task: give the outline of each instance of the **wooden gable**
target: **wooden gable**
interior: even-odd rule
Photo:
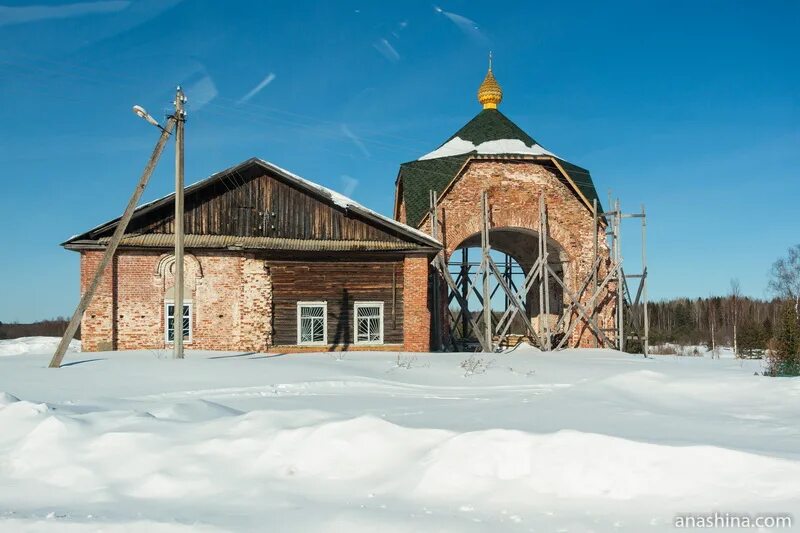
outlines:
[[[408,243],[416,246],[436,248],[438,243],[408,227],[371,211],[332,192],[258,159],[252,159],[186,188],[184,228],[187,235],[198,236],[229,236],[247,238],[329,241]],[[126,235],[168,235],[174,233],[174,195],[162,199],[138,208],[126,231]],[[88,241],[103,242],[112,234],[116,226],[115,220],[67,241],[65,245],[72,247]]]

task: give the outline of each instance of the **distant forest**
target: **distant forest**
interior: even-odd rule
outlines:
[[[30,323],[6,323],[0,322],[0,339],[10,339],[22,337],[37,336],[41,336],[62,337],[65,331],[68,323],[68,318],[58,317],[58,318]],[[80,328],[76,334],[75,338],[80,339]]]
[[[695,298],[680,298],[650,303],[648,307],[650,326],[650,341],[652,345],[671,343],[682,345],[734,346],[734,322],[736,325],[737,346],[740,352],[753,355],[768,348],[769,341],[774,337],[775,325],[779,323],[781,314],[785,301],[780,299],[762,300],[738,296]]]

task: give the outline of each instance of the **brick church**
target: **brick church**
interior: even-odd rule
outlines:
[[[541,197],[547,200],[551,260],[569,287],[577,288],[598,253],[592,248],[599,239],[600,256],[607,261],[608,249],[595,224],[597,197],[589,172],[549,152],[498,110],[503,94],[490,68],[477,94],[483,110],[437,149],[401,166],[396,183],[394,220],[379,214],[343,196],[256,157],[215,174],[185,189],[185,274],[183,310],[176,310],[173,302],[174,282],[174,195],[138,207],[82,321],[81,334],[84,351],[169,348],[176,328],[182,326],[187,349],[253,351],[395,350],[424,351],[445,346],[442,337],[453,332],[447,296],[436,298],[432,260],[441,254],[450,262],[459,250],[474,246],[482,224],[477,206],[483,193],[490,199],[492,249],[508,254],[522,270],[531,268],[538,254],[535,242]],[[118,218],[70,239],[61,245],[80,253],[81,291],[85,289],[118,222]],[[576,321],[573,311],[563,305],[563,290],[553,289],[548,317],[536,311],[542,292],[532,286],[524,298],[525,320],[534,323]],[[569,346],[590,346],[594,338],[587,328],[576,327],[569,334]],[[598,316],[606,321],[614,311],[610,303],[599,306]],[[436,192],[436,206],[429,205],[431,191]]]

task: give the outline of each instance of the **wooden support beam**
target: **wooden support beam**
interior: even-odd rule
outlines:
[[[483,316],[485,332],[484,334],[488,347],[485,351],[493,351],[492,316],[492,310],[490,288],[490,271],[488,267],[490,260],[490,254],[491,248],[489,238],[489,225],[490,227],[489,215],[488,192],[483,190],[482,197],[482,225],[481,230],[482,252],[482,261],[485,265],[483,271]]]
[[[541,273],[540,263],[543,259],[539,256],[524,279],[522,285],[517,292],[517,297],[523,300],[529,291],[535,281]],[[505,337],[506,333],[518,311],[516,307],[505,309],[505,311],[498,322],[498,331],[500,328],[500,323],[504,325],[500,335],[501,337]],[[536,343],[540,348],[544,345],[537,333],[534,337]],[[524,319],[529,322],[525,313],[523,312]]]
[[[595,259],[594,270],[587,275],[577,293],[577,298],[579,301],[591,283],[597,283],[596,278],[596,270],[599,265],[600,259],[599,257]],[[562,313],[553,330],[557,331],[562,327],[563,323],[571,314],[574,307],[574,302],[570,302],[567,307]],[[593,313],[595,309],[594,299],[597,289],[595,288],[592,293],[592,297],[589,304],[589,308]],[[568,341],[568,336],[565,336],[559,344],[557,348],[558,350],[566,342]],[[570,331],[574,331],[574,328],[570,328]],[[596,336],[594,340],[598,340]]]
[[[498,279],[498,282],[506,294],[510,298],[518,312],[520,312],[525,316],[525,310],[522,304],[522,302],[517,299],[503,279],[499,270],[493,260],[489,257],[489,263],[490,269],[494,272]],[[536,333],[530,322],[526,320],[526,327],[534,337]]]
[[[643,323],[644,336],[643,345],[644,356],[648,358],[649,352],[649,331],[648,296],[647,292],[648,278],[648,270],[646,258],[646,216],[644,204],[641,205],[641,236],[642,264],[643,276],[641,283],[640,291],[642,295]]]
[[[168,139],[176,123],[175,117],[170,117],[158,140],[124,212],[116,228],[94,275],[82,296],[74,312],[63,336],[49,365],[50,368],[59,368],[70,342],[74,336],[80,324],[83,314],[89,306],[107,267],[111,261],[132,217],[137,204],[143,193],[161,155]]]
[[[609,342],[606,336],[598,325],[594,319],[594,309],[589,310],[580,302],[578,298],[564,283],[561,279],[554,275],[554,278],[571,299],[577,309],[580,316],[590,325],[600,338],[604,345]],[[598,294],[605,286],[614,276],[614,270],[611,270],[605,278],[598,288]],[[568,337],[577,325],[578,321],[575,321],[570,328],[570,333],[564,337],[558,347],[560,349]]]
[[[485,352],[486,351],[487,343],[477,323],[468,310],[469,308],[467,300],[463,298],[448,271],[447,266],[441,256],[437,256],[434,260],[434,265],[435,267],[451,290],[455,294],[459,304],[467,315],[467,319],[472,327],[474,333]]]
[[[433,311],[432,322],[434,344],[432,350],[440,350],[443,344],[442,339],[443,328],[442,327],[442,310],[439,277],[434,276],[432,282],[432,294],[431,303]],[[438,202],[437,193],[433,190],[429,191],[430,212],[431,234],[433,238],[438,240],[438,231],[439,227],[437,209],[436,207]],[[441,250],[439,254],[445,253]]]
[[[550,312],[550,302],[549,279],[548,271],[544,271],[543,273],[541,286],[543,287],[544,299],[544,315],[540,317],[540,323],[544,322],[544,343],[546,352],[552,350],[552,340],[549,322]],[[544,193],[540,197],[540,238],[542,245],[542,264],[547,266],[547,270],[552,271],[549,265],[549,254],[547,242],[548,234],[548,224],[546,207]]]
[[[175,173],[174,231],[175,239],[174,252],[175,262],[174,285],[173,320],[173,358],[178,359],[184,359],[184,272],[185,268],[184,261],[184,135],[186,116],[184,105],[186,99],[181,88],[178,86],[174,103],[175,107],[176,126]]]
[[[593,288],[593,294],[596,293],[598,280],[597,280],[599,264],[598,262],[599,242],[598,236],[599,230],[598,202],[596,197],[593,201],[593,264],[591,281]],[[598,347],[598,339],[596,335],[594,338],[594,348]],[[593,300],[589,303],[594,310],[594,302]]]
[[[615,209],[616,215],[614,219],[615,234],[614,238],[615,252],[615,258],[617,265],[617,323],[618,347],[620,351],[625,351],[625,337],[624,332],[625,328],[624,319],[624,278],[622,268],[621,235],[621,211],[619,198],[615,203]]]

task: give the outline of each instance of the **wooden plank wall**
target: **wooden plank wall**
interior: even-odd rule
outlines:
[[[273,345],[295,345],[297,341],[297,318],[296,313],[298,301],[327,301],[328,320],[327,325],[328,344],[339,346],[353,344],[353,304],[358,301],[384,301],[384,344],[401,344],[403,340],[403,261],[383,261],[378,262],[315,262],[307,263],[285,262],[269,262],[273,288]]]
[[[243,172],[238,172],[187,196],[185,200],[185,232],[189,234],[282,237],[286,238],[345,240],[376,240],[398,242],[399,238],[354,217],[341,208],[333,207],[278,178],[267,175],[263,168],[257,167]],[[128,232],[173,234],[174,209],[171,204],[133,220]]]

